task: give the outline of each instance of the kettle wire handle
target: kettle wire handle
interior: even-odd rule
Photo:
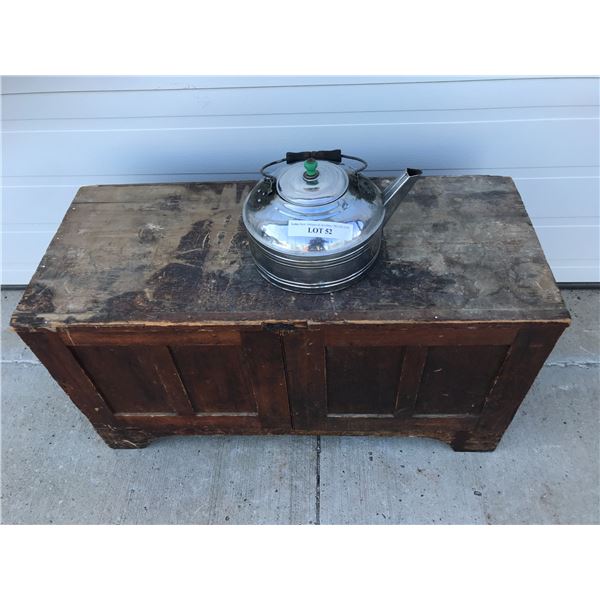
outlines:
[[[266,173],[266,169],[278,164],[285,162],[289,164],[310,159],[325,160],[332,162],[341,163],[343,158],[356,161],[362,164],[361,168],[356,169],[355,173],[362,171],[368,166],[367,162],[360,158],[342,154],[340,149],[327,151],[322,150],[316,151],[292,152],[286,153],[286,157],[266,164],[260,169],[260,173],[265,177],[273,177]]]
[[[309,160],[309,159],[324,160],[336,163],[341,163],[342,157],[341,149],[336,149],[334,150],[322,150],[314,151],[292,152],[286,152],[286,162],[289,164],[302,161]]]

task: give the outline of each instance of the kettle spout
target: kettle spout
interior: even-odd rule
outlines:
[[[385,211],[383,226],[384,226],[398,207],[401,201],[408,193],[415,183],[422,175],[422,171],[417,169],[407,168],[405,172],[388,186],[383,193],[383,204]]]

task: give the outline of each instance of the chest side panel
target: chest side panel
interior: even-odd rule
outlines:
[[[416,414],[479,414],[507,353],[509,345],[492,346],[478,345],[450,347],[444,346],[427,348],[427,354],[414,408]]]
[[[285,333],[286,364],[293,369],[287,373],[295,427],[311,429],[359,431],[364,430],[396,430],[404,428],[407,424],[429,426],[437,419],[456,420],[473,424],[481,414],[519,330],[518,326],[485,324],[453,327],[436,324],[425,326],[367,326],[350,328],[332,327],[307,332]],[[301,363],[307,379],[298,378],[294,370]]]
[[[177,414],[182,410],[182,399],[184,409],[189,409],[178,373],[171,362],[168,347],[164,346],[87,346],[69,348],[114,413],[121,414],[135,413],[146,414],[158,413]]]
[[[175,345],[170,348],[176,366],[195,412],[241,412],[256,413],[257,405],[247,371],[242,348],[238,346],[224,346],[216,347]]]
[[[404,357],[405,349],[401,347],[356,347],[328,346],[325,351],[325,368],[327,384],[327,414],[394,414],[398,383]]]
[[[101,334],[83,331],[63,333],[65,348],[75,359],[117,421],[123,425],[159,429],[163,426],[171,429],[176,426],[193,428],[212,427],[233,432],[274,428],[290,429],[290,421],[283,360],[278,334],[261,331],[235,332],[227,331],[194,333],[194,329],[173,331],[167,330],[150,333],[112,331]]]

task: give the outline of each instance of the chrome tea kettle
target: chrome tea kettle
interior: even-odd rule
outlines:
[[[382,193],[372,181],[360,173],[368,164],[362,159],[342,154],[340,150],[287,153],[286,157],[263,166],[260,172],[264,177],[251,191],[244,201],[242,216],[249,238],[251,252],[260,274],[272,284],[290,291],[308,293],[323,293],[342,289],[361,277],[374,263],[379,253],[383,227],[422,172],[415,169],[408,169]],[[344,158],[361,164],[360,168],[352,171],[343,162]],[[267,174],[267,170],[277,165],[276,169]]]

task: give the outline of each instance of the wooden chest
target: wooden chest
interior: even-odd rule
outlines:
[[[436,437],[458,450],[494,450],[569,318],[529,219],[512,180],[499,176],[428,177],[419,181],[387,225],[381,256],[365,278],[347,290],[312,297],[281,291],[262,280],[252,262],[240,219],[241,204],[254,182],[107,186],[85,187],[79,191],[12,318],[12,325],[107,443],[115,448],[140,448],[157,436],[214,433],[251,434],[394,434]]]

